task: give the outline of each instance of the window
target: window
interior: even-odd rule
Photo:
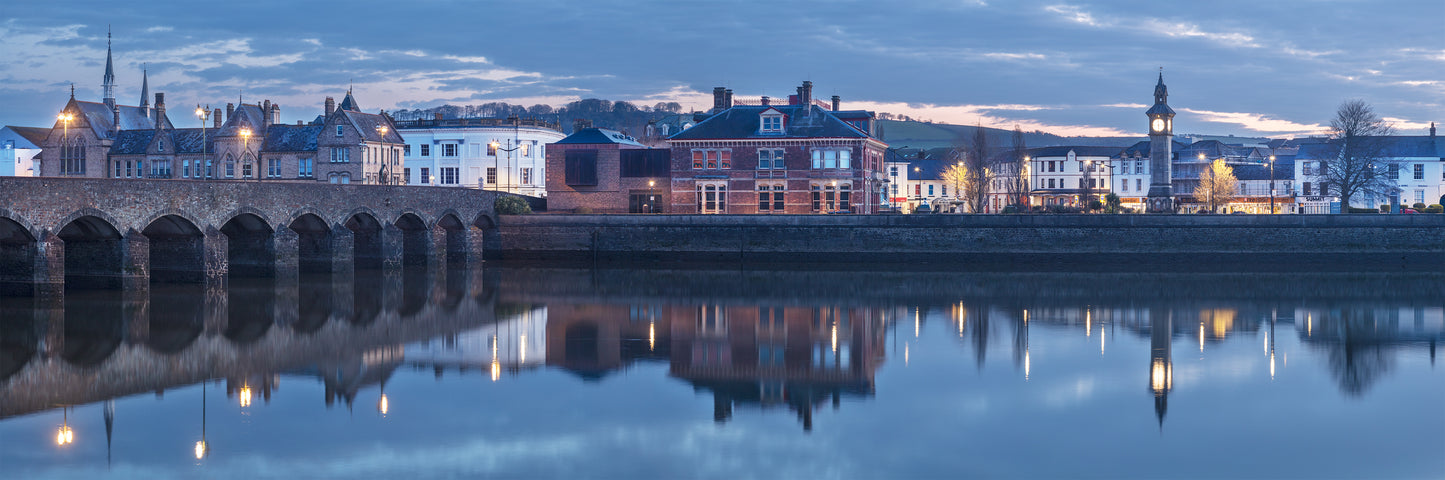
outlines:
[[[420,156],[430,156],[430,145],[426,144],[421,144],[423,145],[419,145],[419,150]]]
[[[245,162],[242,167],[243,178],[252,178],[253,168],[251,162]]]
[[[1387,170],[1389,177],[1398,179],[1400,177],[1400,173],[1399,164],[1388,164]]]
[[[183,160],[183,167],[182,171],[183,173],[183,178],[189,178],[191,175],[191,164],[190,160]]]
[[[403,184],[411,184],[411,168],[403,168]]]
[[[428,167],[421,167],[420,170],[419,183],[424,185],[431,184],[431,179],[429,169]]]
[[[214,178],[214,169],[213,160],[207,158],[205,166],[205,176],[208,178]]]
[[[763,115],[761,118],[761,131],[764,133],[781,133],[783,129],[783,119],[782,115],[772,114],[770,115]]]
[[[1130,191],[1129,190],[1128,183],[1127,179],[1123,179],[1122,181],[1121,179],[1121,191],[1126,192]]]
[[[929,183],[928,188],[928,196],[934,196],[934,185]]]
[[[696,190],[699,213],[710,214],[726,212],[726,183],[722,182],[711,182],[697,184]]]
[[[842,211],[851,211],[851,186],[846,184],[839,186],[838,209]]]
[[[403,144],[403,153],[406,157],[411,155],[411,145],[407,144]]]
[[[497,169],[494,167],[486,167],[486,184],[493,185],[497,184]]]
[[[1135,182],[1135,191],[1139,191],[1142,192],[1142,179],[1136,179]]]
[[[446,157],[457,157],[457,149],[458,145],[454,143],[445,143],[440,145],[442,148],[441,156]]]
[[[694,169],[716,169],[721,168],[726,169],[731,167],[730,162],[731,151],[726,149],[721,150],[693,150]]]
[[[172,172],[170,160],[159,160],[151,162],[150,166],[152,178],[171,178]]]
[[[157,144],[157,151],[160,152],[165,152],[165,143],[164,139],[158,139]]]
[[[61,173],[65,175],[82,175],[86,171],[84,151],[84,145],[81,144],[81,139],[75,138],[69,146],[63,145],[61,148]]]
[[[1415,203],[1425,203],[1425,194],[1424,190],[1415,190]]]
[[[947,185],[943,185],[941,188],[941,196],[945,196],[944,197],[948,196],[948,194]],[[995,181],[995,185],[999,182]]]
[[[122,178],[121,162],[118,160],[113,162],[114,166],[113,167],[114,172],[113,174],[113,178]]]
[[[232,160],[225,163],[225,178],[234,178],[235,174],[235,164]]]
[[[487,144],[487,156],[497,156],[498,144],[497,140],[493,139],[492,141]]]
[[[348,163],[350,150],[345,148],[333,148],[331,151],[331,163]]]
[[[313,159],[309,158],[300,158],[298,161],[298,178],[311,178],[314,176],[313,163]]]
[[[759,213],[782,213],[785,208],[785,185],[780,183],[778,184],[758,184]]]
[[[340,137],[344,136],[344,127],[340,125],[336,125],[336,131],[335,135],[336,137]]]
[[[1134,173],[1141,174],[1145,173],[1144,170],[1144,162],[1141,160],[1134,160]]]
[[[758,169],[781,169],[785,168],[784,163],[784,149],[758,149]]]
[[[530,149],[531,143],[523,142],[519,144],[520,151],[519,149],[519,156],[525,157],[530,155]]]
[[[520,171],[521,184],[526,185],[531,185],[533,180],[532,179],[532,168],[521,168]]]
[[[890,176],[895,177],[899,176],[898,175],[898,167],[896,166],[891,166],[890,169]]]
[[[589,186],[597,186],[597,150],[569,150],[565,152],[564,163],[564,177],[566,185]]]
[[[1424,180],[1424,164],[1413,164],[1413,178],[1416,180]]]
[[[1048,188],[1052,189],[1055,188],[1055,179],[1051,178],[1047,180],[1048,184]]]
[[[1311,182],[1302,182],[1302,189],[1303,195],[1308,196],[1313,195],[1312,190],[1312,186]]]
[[[444,185],[453,185],[458,184],[459,168],[453,167],[439,167],[440,179],[440,183]]]
[[[851,168],[850,162],[851,150],[843,149],[814,149],[812,152],[812,164],[814,169],[825,168],[829,169],[836,168]]]
[[[664,178],[670,176],[670,149],[624,149],[619,152],[620,176],[626,178]]]
[[[267,176],[271,178],[279,178],[281,175],[281,170],[280,163],[279,159],[273,158],[268,159],[268,172]]]

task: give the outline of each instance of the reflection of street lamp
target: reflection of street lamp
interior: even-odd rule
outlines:
[[[208,105],[203,109],[198,103],[195,113],[200,120],[203,134],[201,139],[202,149],[202,155],[201,160],[206,160],[206,123],[210,114],[209,105]],[[201,167],[198,160],[196,167],[196,177],[201,177]]]
[[[206,439],[206,385],[203,381],[202,386],[202,439],[196,442],[194,449],[194,455],[197,460],[204,459],[209,453],[209,448]]]
[[[73,443],[73,432],[71,428],[68,424],[68,411],[69,407],[63,407],[63,422],[57,431],[56,442],[58,446],[65,446]]]
[[[252,392],[249,386],[244,383],[238,394],[239,402],[240,407],[244,408],[250,406],[252,402]]]

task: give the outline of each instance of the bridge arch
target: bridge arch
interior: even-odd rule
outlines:
[[[67,289],[116,288],[121,286],[122,270],[125,254],[122,235],[113,218],[101,211],[91,208],[85,208],[72,213],[58,223],[56,234],[64,243],[65,280]]]
[[[149,245],[150,281],[158,283],[188,283],[202,281],[205,269],[203,257],[204,253],[204,233],[194,221],[176,213],[164,213],[145,223],[141,234],[145,236]]]
[[[444,237],[445,244],[437,245],[437,249],[445,249],[449,264],[465,263],[471,254],[469,247],[469,228],[453,210],[441,215],[434,224],[434,230],[440,230],[445,232]]]
[[[402,213],[392,224],[402,231],[402,240],[403,264],[408,266],[415,265],[425,265],[428,257],[433,251],[432,239],[426,221],[419,215],[413,212]]]
[[[275,230],[264,213],[256,209],[247,207],[233,211],[227,214],[220,230],[227,238],[227,254],[229,275],[239,277],[270,277],[276,275],[276,257]]]
[[[32,226],[23,218],[4,209],[0,209],[0,295],[24,291],[35,276],[34,266],[36,251],[35,245],[38,239]]]
[[[333,251],[331,239],[331,226],[319,213],[310,211],[299,211],[286,221],[285,226],[297,234],[297,262],[300,272],[330,272],[332,263]]]
[[[368,208],[362,207],[353,210],[347,214],[343,224],[353,234],[353,260],[357,268],[368,269],[380,269],[382,265],[383,252],[382,245],[382,230],[383,226],[375,212]]]

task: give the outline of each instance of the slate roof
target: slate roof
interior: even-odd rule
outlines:
[[[44,141],[50,134],[53,129],[38,127],[27,127],[5,126],[32,144],[32,148],[38,148],[43,145]]]
[[[261,151],[274,152],[305,152],[317,150],[317,141],[323,129],[324,125],[269,125],[265,135],[265,141]]]
[[[1112,157],[1120,155],[1124,148],[1119,146],[1053,146],[1028,149],[1028,155],[1034,157],[1066,157],[1069,151],[1074,151],[1077,156],[1087,156]]]
[[[360,112],[361,110],[358,103],[355,99],[350,91],[348,91],[342,102],[337,106],[341,110],[347,110]]]
[[[90,126],[97,137],[107,139],[114,128],[114,115],[110,108],[102,103],[71,100]],[[118,106],[120,114],[120,130],[130,130],[155,129],[154,109],[143,109],[138,106]],[[174,128],[167,117],[162,125],[166,128]]]
[[[1445,143],[1439,138],[1434,138],[1427,136],[1391,136],[1387,137],[1368,137],[1385,141],[1383,156],[1397,158],[1415,157],[1438,158],[1445,158]],[[1297,156],[1301,159],[1315,160],[1329,158],[1335,155],[1333,145],[1329,143],[1307,143],[1301,145]]]
[[[1233,172],[1237,180],[1269,180],[1271,176],[1269,163],[1260,164],[1235,165]],[[1294,180],[1294,155],[1276,155],[1273,176],[1275,181]]]
[[[1124,149],[1120,154],[1122,156],[1132,156],[1136,153],[1142,157],[1148,157],[1151,152],[1151,142],[1146,140],[1137,143]],[[1176,154],[1188,146],[1180,142],[1171,140],[1172,144],[1172,151]]]
[[[176,129],[171,131],[172,141],[176,153],[202,153],[202,134],[203,130],[199,128],[186,128],[184,129]],[[214,144],[215,138],[218,132],[213,128],[208,128],[204,130],[205,136],[205,152],[215,152]]]
[[[397,143],[405,143],[404,139],[399,134],[396,127],[385,117],[381,115],[364,113],[345,109],[341,109],[337,112],[348,117],[366,141]],[[388,131],[384,138],[377,132],[377,126],[387,125]]]
[[[118,132],[110,149],[111,154],[125,155],[128,154],[144,154],[148,146],[153,139],[157,131],[153,129],[148,129],[144,130],[123,130]]]
[[[671,136],[668,140],[742,139],[759,138],[869,138],[868,134],[847,123],[830,112],[815,105],[778,105],[760,106],[746,105],[733,107],[718,113],[688,129]],[[784,130],[781,134],[760,134],[761,113],[769,109],[776,109],[785,115]]]
[[[554,143],[559,144],[614,144],[643,147],[641,143],[637,142],[634,138],[613,130],[598,128],[586,128],[577,131],[561,140]]]

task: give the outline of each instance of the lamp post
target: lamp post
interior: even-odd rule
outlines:
[[[241,156],[243,179],[247,176],[245,171],[249,164],[247,159],[249,156],[249,139],[252,134],[251,129],[244,127],[239,130],[239,134],[243,137],[243,155]],[[234,172],[230,172],[229,173],[234,174]]]
[[[72,148],[69,144],[68,139],[68,127],[70,123],[74,118],[73,114],[64,111],[57,116],[57,120],[63,124],[63,129],[61,147],[61,156],[60,169],[62,174],[68,174],[70,169],[66,163],[69,156],[73,156]],[[72,155],[67,155],[68,152]]]
[[[507,147],[501,147],[498,142],[494,141],[490,144],[491,148],[496,151],[505,151],[508,155],[508,167],[510,170],[511,160],[511,152],[517,150],[521,146],[512,144],[512,139],[507,139]],[[500,155],[496,155],[494,161],[495,169],[498,170],[497,175],[498,175],[497,182],[500,186]],[[509,181],[507,191],[510,191],[510,171],[508,174]]]
[[[386,185],[390,183],[388,166],[389,156],[385,144],[385,137],[389,130],[387,126],[383,125],[377,125],[376,130],[382,143],[381,152],[381,166],[378,171],[378,184]]]
[[[207,160],[208,162],[206,151],[206,123],[210,114],[209,105],[208,105],[203,109],[198,103],[195,112],[196,116],[199,118],[202,129],[202,137],[201,141],[202,147],[202,155],[201,160]],[[198,159],[196,174],[197,173],[196,177],[201,177],[201,166]]]
[[[1272,153],[1269,157],[1270,167],[1270,180],[1269,191],[1270,211],[1271,215],[1276,213],[1275,206],[1275,189],[1274,168],[1276,157],[1273,153],[1273,148]]]
[[[921,176],[921,167],[914,167],[913,170],[916,178],[915,183],[916,188],[914,197],[919,203],[921,205],[923,199],[921,185],[922,181]],[[914,207],[916,210],[917,206]]]

